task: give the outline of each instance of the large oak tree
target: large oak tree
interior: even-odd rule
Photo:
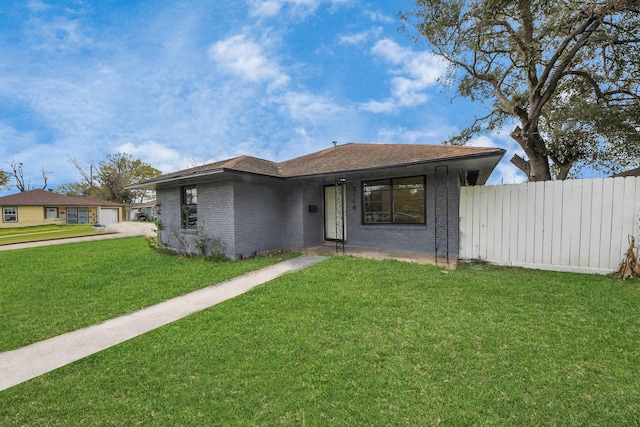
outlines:
[[[450,63],[449,82],[455,85],[459,94],[472,100],[490,104],[488,115],[478,118],[451,142],[463,143],[476,133],[497,128],[515,122],[511,135],[523,149],[525,157],[515,155],[511,161],[526,174],[530,181],[550,180],[553,172],[559,180],[567,177],[572,168],[586,165],[611,171],[639,164],[640,152],[640,0],[566,0],[562,1],[508,0],[417,0],[415,10],[401,14],[401,18],[418,28],[418,39],[424,38],[435,53]]]

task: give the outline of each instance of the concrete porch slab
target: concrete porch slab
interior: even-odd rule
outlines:
[[[308,255],[317,255],[330,256],[334,255],[345,256],[351,256],[356,258],[375,259],[392,259],[411,263],[435,265],[442,268],[449,269],[456,269],[458,261],[457,256],[449,256],[449,262],[441,258],[437,262],[433,253],[426,253],[407,251],[395,251],[346,246],[343,252],[341,243],[336,246],[336,243],[328,242],[323,245],[307,248],[293,250]]]

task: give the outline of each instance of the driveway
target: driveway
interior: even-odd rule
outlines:
[[[130,221],[126,221],[124,222],[116,223],[111,225],[107,227],[107,231],[118,234],[118,237],[139,236],[139,235],[150,236],[156,236],[156,225],[152,222],[142,222],[138,221],[134,222]]]
[[[0,245],[0,251],[36,247],[88,241],[137,236],[155,236],[156,225],[152,222],[128,222],[115,223],[106,228],[106,233],[89,236],[42,241],[4,245]]]

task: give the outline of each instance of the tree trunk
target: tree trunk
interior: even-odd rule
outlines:
[[[526,153],[529,159],[529,174],[528,178],[530,182],[544,181],[551,180],[551,174],[549,164],[549,160],[547,156],[539,153],[536,149],[525,150],[525,154]]]
[[[573,164],[561,164],[555,163],[556,175],[556,179],[559,180],[566,180],[571,168]]]
[[[510,136],[517,141],[524,151],[528,159],[526,160],[519,156],[515,155],[510,161],[526,174],[530,182],[551,180],[551,172],[549,164],[549,159],[545,152],[545,143],[537,132],[527,135],[523,135],[522,129],[518,126],[511,132]]]

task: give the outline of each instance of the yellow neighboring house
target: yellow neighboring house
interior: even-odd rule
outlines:
[[[66,196],[53,192],[38,189],[19,193],[0,198],[0,211],[1,215],[0,228],[6,228],[53,224],[100,224],[106,226],[121,221],[123,205],[117,203],[89,197]]]

